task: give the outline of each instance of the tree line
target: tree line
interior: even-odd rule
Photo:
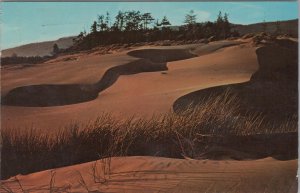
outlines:
[[[192,9],[185,16],[183,20],[184,25],[173,27],[166,15],[160,19],[155,19],[151,13],[142,13],[139,11],[119,11],[116,16],[112,19],[109,12],[103,15],[98,15],[97,20],[92,23],[89,32],[83,31],[74,39],[74,44],[71,48],[64,50],[59,48],[57,44],[53,45],[52,55],[42,57],[38,56],[26,57],[18,56],[14,54],[10,57],[5,57],[1,58],[2,65],[25,63],[32,64],[43,62],[56,56],[61,53],[67,52],[71,50],[84,50],[103,45],[148,42],[152,42],[162,40],[196,40],[213,37],[214,40],[225,39],[234,36],[238,36],[237,32],[231,30],[231,25],[228,18],[228,14],[219,12],[218,16],[214,22],[206,21],[208,22],[197,22],[197,16]]]
[[[16,54],[12,54],[12,56],[8,57],[1,57],[1,65],[6,66],[4,65],[21,64],[35,64],[43,62],[48,60],[54,57],[52,56],[28,56],[30,57],[22,56],[17,56]]]
[[[18,64],[35,64],[47,61],[48,60],[54,58],[59,54],[64,52],[65,51],[64,49],[60,49],[56,43],[52,45],[54,46],[53,47],[52,49],[51,55],[41,56],[27,56],[29,57],[23,56],[19,56],[15,53],[8,57],[1,57],[1,65],[5,65]]]
[[[223,14],[220,11],[215,22],[206,21],[208,22],[197,22],[197,16],[193,10],[186,14],[184,20],[184,24],[175,28],[170,26],[172,25],[166,15],[160,19],[155,19],[151,13],[142,13],[141,11],[119,11],[113,20],[109,12],[103,15],[98,15],[98,18],[92,24],[89,32],[83,31],[74,39],[75,44],[75,48],[82,49],[89,49],[96,46],[114,44],[134,43],[143,42],[149,42],[163,40],[194,40],[212,37],[217,40],[239,35],[236,31],[232,32],[231,27],[227,13]]]

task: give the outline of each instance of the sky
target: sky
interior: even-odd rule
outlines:
[[[298,5],[297,1],[291,1],[289,2],[124,2],[45,2],[0,2],[0,29],[1,37],[0,41],[1,49],[5,49],[29,43],[50,40],[54,40],[63,37],[76,35],[84,30],[89,31],[91,23],[97,19],[97,15],[105,14],[108,10],[113,18],[119,10],[125,11],[128,10],[139,10],[142,12],[150,12],[154,18],[161,19],[164,15],[169,19],[172,25],[183,25],[184,17],[192,8],[197,15],[197,22],[208,21],[214,21],[220,11],[229,13],[229,21],[238,24],[247,24],[265,21],[271,21],[295,19],[298,17]]]

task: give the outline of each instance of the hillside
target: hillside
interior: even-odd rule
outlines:
[[[56,43],[60,49],[61,48],[64,49],[69,47],[73,45],[73,39],[74,37],[70,36],[72,37],[64,37],[57,40],[33,43],[28,44],[12,48],[6,49],[2,51],[2,57],[9,57],[13,55],[14,53],[18,55],[16,56],[27,56],[25,57],[32,56],[42,56],[51,55],[51,53],[53,49],[53,45]]]
[[[275,33],[276,29],[279,28],[280,33],[285,34],[289,34],[293,36],[293,37],[297,37],[298,35],[298,19],[296,19],[292,20],[282,21],[274,22],[258,23],[246,25],[234,25],[236,26],[232,29],[239,31],[240,35],[244,35],[250,33],[255,33],[264,31],[264,24],[265,26],[265,32],[268,33]]]

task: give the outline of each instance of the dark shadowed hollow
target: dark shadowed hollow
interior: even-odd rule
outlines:
[[[245,115],[249,112],[256,113],[254,112],[259,112],[269,120],[275,121],[281,119],[285,119],[297,114],[298,110],[298,43],[293,41],[276,39],[275,43],[268,45],[264,45],[256,50],[259,66],[258,71],[254,73],[249,82],[214,87],[201,90],[190,93],[179,98],[174,102],[173,107],[174,111],[178,113],[194,106],[199,106],[203,102],[210,97],[219,95],[227,90],[229,90],[239,98],[240,102],[240,113]]]
[[[142,58],[135,61],[109,69],[97,83],[85,85],[76,84],[70,85],[49,85],[45,84],[41,85],[32,85],[15,88],[2,98],[2,104],[14,106],[25,106],[38,107],[55,106],[66,105],[90,101],[96,99],[99,93],[114,84],[121,75],[126,75],[135,74],[143,72],[147,72],[164,71],[168,69],[166,65],[168,61],[173,61],[186,59],[197,56],[187,50],[181,49],[146,49],[142,50],[135,50],[128,53],[128,55],[139,58]]]

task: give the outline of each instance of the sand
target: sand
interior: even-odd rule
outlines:
[[[2,98],[18,87],[36,89],[31,85],[46,86],[59,85],[60,89],[69,88],[69,85],[77,85],[76,88],[91,89],[100,93],[95,97],[83,102],[73,101],[66,105],[44,104],[37,106],[29,106],[35,103],[24,102],[27,106],[2,105],[2,127],[16,128],[33,127],[44,129],[43,132],[54,131],[73,122],[83,124],[94,119],[103,112],[109,112],[122,118],[134,115],[138,116],[149,117],[154,113],[162,113],[170,111],[175,101],[182,96],[200,90],[212,87],[244,82],[249,81],[252,75],[258,69],[257,48],[245,39],[244,42],[223,41],[214,43],[177,46],[150,46],[104,55],[100,55],[96,53],[82,53],[61,57],[45,63],[31,66],[16,66],[2,67],[1,72]],[[201,192],[268,193],[297,192],[297,159],[282,161],[271,158],[237,161],[226,158],[222,160],[200,160],[137,156],[138,157],[113,157],[110,163],[107,159],[33,173],[28,175],[20,175],[1,182],[3,188],[10,189],[14,192],[126,192],[140,193],[145,192]],[[158,52],[152,50],[150,56],[144,53],[145,49],[163,50]],[[14,96],[19,97],[20,92],[18,88]],[[93,176],[93,167],[97,169]]]
[[[150,71],[138,73],[120,74],[116,80],[107,88],[99,93],[97,97],[93,100],[60,106],[30,107],[3,105],[1,106],[2,114],[2,126],[11,128],[28,127],[33,127],[43,129],[50,131],[63,127],[75,122],[81,124],[91,121],[104,112],[110,112],[115,115],[120,117],[136,115],[148,117],[155,113],[162,113],[170,111],[175,100],[181,96],[197,90],[214,86],[248,81],[253,73],[257,70],[258,65],[254,47],[249,43],[244,43],[240,45],[232,41],[223,41],[207,44],[209,45],[201,44],[177,46],[170,46],[144,47],[138,48],[138,50],[149,49],[154,49],[171,50],[171,56],[173,56],[174,50],[189,51],[192,55],[190,59],[174,58],[178,61],[172,61],[172,58],[160,64],[165,64],[168,69],[152,72]],[[15,88],[32,85],[50,84],[57,85],[82,84],[97,84],[102,77],[111,69],[133,62],[137,62],[142,61],[141,66],[147,60],[128,55],[128,51],[105,55],[98,55],[93,53],[87,54],[79,54],[56,59],[43,64],[27,67],[16,66],[2,69],[1,73],[2,77],[2,97]]]
[[[27,175],[19,175],[15,178],[11,178],[3,182],[4,187],[9,187],[15,192],[22,192],[16,179],[19,181],[22,186],[23,190],[31,192],[49,192],[50,188],[53,192],[113,192],[117,193],[124,192],[137,193],[168,192],[172,193],[183,192],[194,193],[205,192],[211,192],[260,193],[292,193],[297,192],[297,181],[296,177],[297,165],[297,160],[284,161],[280,161],[268,158],[258,160],[246,161],[220,160],[222,161],[208,160],[198,160],[176,159],[156,157],[115,157],[105,163],[105,161],[100,160],[77,165],[39,172]],[[95,167],[97,172],[92,172]],[[53,177],[51,186],[51,174]],[[110,162],[110,167],[107,166]]]

